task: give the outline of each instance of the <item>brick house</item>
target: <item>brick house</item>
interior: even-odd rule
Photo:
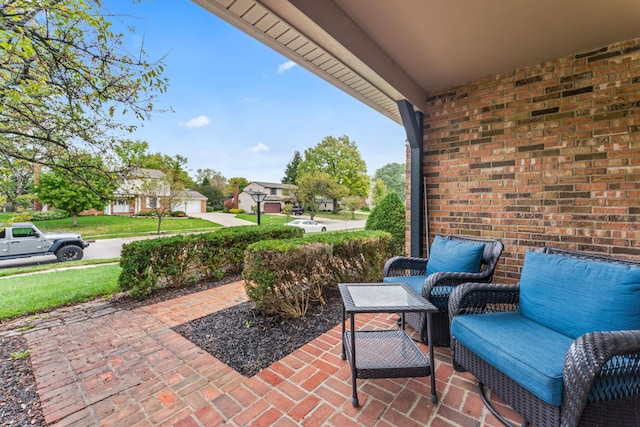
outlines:
[[[636,258],[640,257],[640,37],[640,3],[635,0],[604,1],[588,0],[502,2],[497,0],[444,2],[418,0],[386,1],[331,0],[318,2],[312,0],[227,2],[222,0],[194,0],[203,7],[405,127],[407,135],[407,223],[408,253],[422,257],[436,234],[460,234],[501,239],[506,246],[493,280],[511,282],[518,280],[525,250],[547,245]]]
[[[159,180],[164,178],[165,174],[159,170],[141,168],[132,174],[133,177],[123,182],[114,195],[114,200],[105,207],[104,213],[108,215],[135,215],[142,211],[147,211],[157,208],[163,193],[169,194],[170,190],[167,189],[153,195],[144,193],[145,182],[149,180]],[[184,195],[180,195],[172,208],[175,211],[184,211],[187,215],[197,213],[202,213],[206,212],[207,197],[194,190],[184,189]]]

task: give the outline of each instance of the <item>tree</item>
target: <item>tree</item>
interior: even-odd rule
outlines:
[[[176,205],[179,205],[187,201],[185,194],[185,186],[179,177],[170,171],[161,178],[148,178],[143,180],[141,186],[141,191],[146,197],[151,198],[155,213],[158,220],[157,233],[161,233],[161,226],[163,219],[171,213]]]
[[[197,184],[195,188],[201,193],[207,197],[209,205],[213,207],[222,207],[225,199],[225,193],[227,189],[227,180],[221,173],[211,169],[197,169],[194,180]]]
[[[34,171],[34,164],[20,159],[17,160],[9,158],[0,154],[0,194],[3,198],[3,204],[9,202],[11,209],[24,208],[28,207],[28,202],[34,198],[32,193],[33,189]]]
[[[366,163],[362,159],[355,143],[346,136],[336,138],[328,135],[315,147],[305,150],[304,160],[300,164],[298,168],[298,177],[304,173],[316,170],[327,174],[336,180],[338,184],[347,188],[347,195],[351,195],[367,197],[369,193],[370,181],[366,173]],[[333,214],[337,213],[338,200],[333,198]]]
[[[297,189],[293,190],[298,201],[309,207],[310,218],[313,220],[316,213],[323,199],[328,198],[336,198],[343,197],[348,189],[338,183],[334,178],[323,172],[317,171],[312,171],[298,175],[298,180]]]
[[[380,230],[389,232],[392,236],[392,243],[395,252],[399,255],[405,252],[406,228],[406,209],[404,204],[396,192],[392,191],[387,194],[373,210],[368,218],[365,226],[365,230]]]
[[[233,177],[228,180],[226,194],[229,198],[234,196],[235,188],[235,184],[238,183],[238,190],[240,194],[246,186],[249,185],[249,181],[246,178],[242,177]]]
[[[91,209],[101,210],[111,199],[115,190],[115,178],[96,175],[92,171],[102,168],[100,159],[86,159],[90,155],[86,154],[78,160],[89,165],[86,169],[77,169],[72,173],[63,168],[43,173],[36,188],[40,203],[50,204],[58,208],[68,211],[73,217],[73,226],[77,226],[77,217],[80,212]],[[101,188],[101,192],[96,192],[93,188]]]
[[[287,165],[285,169],[285,176],[282,178],[281,183],[286,184],[296,184],[298,173],[298,166],[302,161],[302,157],[299,151],[296,150],[292,159]]]
[[[188,158],[178,154],[172,157],[161,153],[145,154],[141,161],[141,167],[151,169],[159,170],[166,174],[170,172],[172,173],[174,178],[182,182],[185,187],[195,187],[196,184],[185,169],[188,162]]]
[[[378,169],[376,171],[374,175],[374,181],[380,180],[385,184],[388,191],[395,191],[402,200],[404,200],[406,195],[406,169],[404,164],[395,163],[391,163],[385,165]]]
[[[374,183],[372,191],[372,205],[377,206],[382,199],[387,193],[387,188],[383,181],[381,179],[377,179]]]
[[[350,196],[346,198],[345,205],[344,205],[347,210],[351,212],[352,216],[352,219],[355,219],[355,211],[359,209],[362,205],[362,202],[359,196]]]
[[[167,88],[167,80],[163,76],[163,62],[148,62],[144,51],[129,53],[123,46],[124,34],[112,32],[108,13],[102,9],[102,0],[87,1],[67,0],[12,0],[0,2],[0,72],[0,153],[7,158],[41,164],[46,170],[65,169],[82,177],[90,169],[108,179],[118,179],[108,171],[116,169],[111,166],[118,164],[122,171],[130,166],[121,164],[121,159],[116,153],[121,134],[134,131],[138,125],[134,123],[150,118],[155,97]],[[109,168],[99,169],[90,161],[92,157],[101,157]],[[78,152],[89,152],[93,156],[79,156]],[[92,189],[99,192],[102,187]]]

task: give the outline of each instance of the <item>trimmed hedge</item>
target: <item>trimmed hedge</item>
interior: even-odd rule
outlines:
[[[204,279],[220,279],[226,275],[239,274],[243,267],[245,249],[251,244],[261,240],[278,238],[283,239],[296,238],[304,235],[301,228],[283,226],[245,226],[228,228],[211,233],[193,234],[142,240],[123,245],[120,262],[122,269],[118,282],[121,289],[136,297],[148,296],[153,290],[163,286],[178,287]]]
[[[377,282],[382,280],[384,264],[392,249],[391,234],[380,231],[359,231],[354,232],[324,233],[288,241],[276,240],[267,240],[251,244],[246,251],[243,273],[247,295],[257,308],[267,314],[294,318],[304,316],[311,303],[324,303],[321,292],[327,287],[333,287],[342,282]]]

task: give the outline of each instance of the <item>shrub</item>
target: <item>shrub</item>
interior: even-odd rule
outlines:
[[[383,198],[370,214],[365,225],[365,230],[380,230],[389,232],[392,237],[393,250],[395,255],[399,255],[405,253],[406,225],[406,209],[402,201],[396,192],[391,191]]]
[[[311,303],[323,303],[322,290],[329,286],[336,286],[340,282],[373,282],[382,280],[383,267],[390,250],[391,237],[389,233],[377,231],[361,231],[357,232],[325,233],[305,238],[285,241],[279,240],[265,240],[251,245],[247,248],[243,273],[247,294],[257,308],[266,314],[287,317],[303,317]]]
[[[141,210],[135,215],[139,216],[148,217],[157,215],[155,210]]]
[[[118,282],[121,289],[130,292],[132,296],[139,297],[147,296],[156,289],[163,286],[180,287],[201,279],[221,278],[227,275],[237,274],[242,271],[245,250],[249,244],[265,239],[281,238],[285,239],[303,236],[303,230],[295,227],[277,226],[246,226],[222,229],[216,232],[175,236],[136,241],[123,245],[120,262],[122,269]]]
[[[30,216],[31,216],[31,220],[36,221],[48,220],[63,219],[69,217],[69,213],[67,211],[60,209],[55,209],[48,211],[35,211],[29,212]]]
[[[176,211],[171,212],[170,216],[173,217],[186,217],[186,213],[184,211],[178,210]]]
[[[241,208],[235,209],[237,208],[231,208],[230,210],[229,208],[229,213],[234,214],[240,214],[245,213],[245,210]]]

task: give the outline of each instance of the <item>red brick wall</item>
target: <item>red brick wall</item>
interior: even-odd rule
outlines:
[[[493,281],[512,282],[518,280],[525,250],[546,245],[589,251],[618,256],[640,258],[640,38],[581,53],[476,81],[428,96],[425,110],[424,173],[428,180],[429,244],[435,234],[462,234],[502,239],[506,247]]]

